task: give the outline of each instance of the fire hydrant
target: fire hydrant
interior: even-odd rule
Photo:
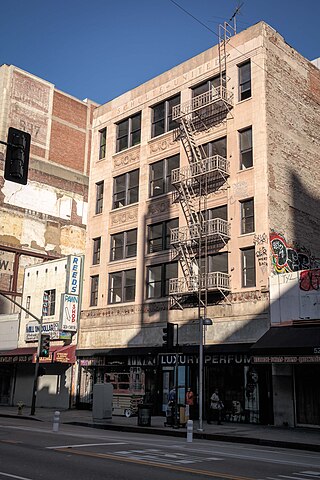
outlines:
[[[17,405],[18,407],[18,415],[22,415],[22,411],[24,406],[24,404],[21,400],[20,403],[19,401]]]

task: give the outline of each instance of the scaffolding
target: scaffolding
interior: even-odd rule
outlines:
[[[182,309],[186,306],[199,306],[199,316],[206,317],[208,298],[208,293],[218,292],[225,297],[230,290],[230,278],[228,273],[216,271],[208,272],[208,245],[217,242],[225,246],[230,237],[230,230],[228,222],[221,218],[209,219],[207,204],[209,194],[216,191],[227,184],[230,168],[229,161],[220,155],[208,156],[202,146],[197,143],[196,134],[200,131],[206,130],[230,117],[233,106],[233,93],[228,90],[227,61],[227,45],[231,37],[235,32],[235,19],[233,26],[226,22],[219,26],[219,42],[218,46],[219,64],[219,82],[217,86],[211,85],[208,91],[194,97],[189,101],[174,106],[172,110],[172,120],[177,122],[178,126],[173,137],[182,144],[188,160],[188,165],[173,170],[171,176],[172,184],[175,188],[173,195],[173,203],[179,203],[184,214],[186,225],[181,227],[171,229],[171,237],[172,259],[179,260],[183,276],[169,280],[169,292],[171,299],[171,308],[178,308]]]

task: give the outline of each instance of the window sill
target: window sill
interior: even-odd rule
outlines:
[[[113,265],[117,265],[119,263],[129,261],[136,260],[137,256],[136,254],[135,256],[120,258],[122,259],[112,260],[110,258],[109,263],[109,264]]]
[[[247,168],[241,169],[239,169],[237,173],[241,173],[253,170],[254,169],[254,165],[252,166]]]
[[[110,211],[110,213],[119,211],[120,210],[134,206],[139,204],[139,201],[123,206],[114,208],[113,207]]]
[[[135,300],[129,300],[131,301],[126,301],[114,303],[109,303],[108,301],[108,307],[117,306],[127,305],[126,306],[130,305],[134,306],[135,304]]]
[[[236,105],[239,105],[251,100],[252,98],[252,94],[250,97],[242,100],[238,100],[236,103]]]

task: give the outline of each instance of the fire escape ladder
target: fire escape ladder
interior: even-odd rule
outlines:
[[[191,164],[195,162],[203,160],[202,152],[200,148],[196,143],[194,138],[195,128],[193,122],[186,116],[181,118],[180,128],[181,130],[181,138],[186,152],[188,157],[189,163]]]

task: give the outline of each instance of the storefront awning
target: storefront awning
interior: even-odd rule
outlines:
[[[27,347],[25,348],[16,348],[16,349],[0,351],[0,363],[27,363],[32,361],[33,356],[36,352],[36,348],[34,347]]]
[[[316,326],[287,326],[271,327],[251,348],[252,355],[311,355],[320,353],[320,325]]]
[[[74,345],[70,345],[62,347],[61,347],[57,350],[54,353],[54,357],[53,361],[56,362],[61,363],[65,363],[74,364],[76,360],[76,356],[75,354],[76,350],[76,346]]]

